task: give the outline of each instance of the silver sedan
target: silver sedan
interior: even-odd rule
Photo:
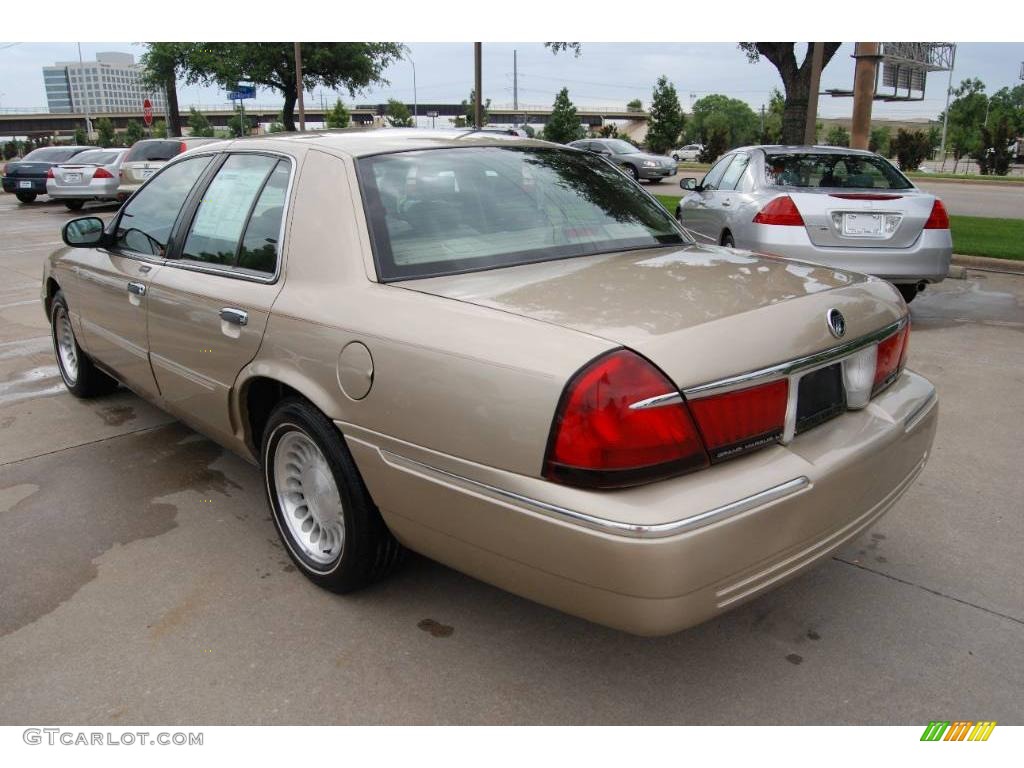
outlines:
[[[952,242],[946,209],[937,197],[919,189],[888,161],[875,153],[838,147],[796,146],[760,146],[735,149],[718,160],[699,183],[690,177],[679,183],[689,193],[677,204],[676,217],[685,228],[714,243],[871,274],[893,282],[908,303],[928,284],[940,282],[947,274],[952,254]]]
[[[86,151],[74,157],[71,161],[53,167],[47,176],[46,191],[51,198],[62,200],[69,210],[80,210],[86,202],[92,200],[103,201],[120,199],[118,192],[120,169],[128,150],[124,148],[101,148]]]

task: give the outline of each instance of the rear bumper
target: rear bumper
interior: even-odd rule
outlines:
[[[142,186],[142,182],[138,183],[120,183],[117,189],[117,196],[121,198],[126,198],[132,194]]]
[[[339,424],[374,499],[393,533],[410,548],[504,589],[593,621],[641,635],[667,634],[692,626],[758,595],[810,567],[879,519],[914,481],[929,454],[937,422],[937,399],[931,383],[908,371],[864,410],[849,412],[783,446],[773,446],[704,471],[647,486],[611,492],[581,491],[475,464],[397,442],[348,424]]]
[[[753,231],[750,241],[736,244],[752,250],[872,275],[897,283],[925,281],[931,283],[941,282],[948,275],[953,249],[950,230],[924,230],[912,247],[895,249],[875,248],[829,248],[813,245],[803,227],[751,225]]]
[[[2,187],[4,192],[13,193],[21,191],[30,191],[39,194],[46,194],[46,178],[2,177]],[[30,182],[32,187],[28,188],[21,186],[23,182]]]
[[[118,198],[118,184],[116,179],[111,179],[109,184],[97,183],[80,186],[63,186],[56,184],[52,179],[46,183],[46,194],[55,199],[98,200],[109,200]]]

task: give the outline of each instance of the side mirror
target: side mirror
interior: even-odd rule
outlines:
[[[101,244],[104,234],[104,223],[99,217],[82,217],[67,222],[62,229],[62,238],[67,245],[73,247],[94,247]]]
[[[697,191],[698,187],[697,183],[695,178],[691,177],[687,177],[680,180],[679,184],[681,189],[688,191]]]

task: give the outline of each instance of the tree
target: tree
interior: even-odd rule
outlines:
[[[825,143],[831,146],[845,147],[849,147],[850,143],[850,134],[847,129],[840,125],[835,125],[831,127],[826,135]]]
[[[652,99],[646,141],[650,151],[656,154],[664,154],[677,146],[684,126],[684,118],[676,90],[664,74],[657,81],[652,93]]]
[[[470,91],[469,99],[461,102],[464,115],[464,122],[461,127],[470,126],[475,126],[475,88]],[[491,104],[491,99],[487,98],[481,105],[481,117],[482,125],[487,125],[489,118],[489,108]]]
[[[166,94],[168,118],[170,123],[170,136],[182,136],[182,130],[177,93],[177,78],[184,70],[184,64],[190,48],[189,43],[161,42],[149,42],[147,50],[140,59],[143,86],[151,90],[163,90]]]
[[[414,127],[414,122],[410,112],[405,104],[395,99],[388,100],[387,114],[387,121],[391,127]]]
[[[1024,135],[1024,84],[1012,88],[1004,87],[992,95],[989,100],[989,125],[996,125],[1003,119],[1007,119],[1009,131],[1015,136]]]
[[[350,123],[350,114],[340,99],[338,99],[333,107],[328,112],[326,116],[326,124],[328,128],[333,129],[347,128]]]
[[[890,157],[890,148],[891,132],[889,126],[880,126],[878,127],[873,127],[870,132],[868,149],[885,157]]]
[[[189,126],[191,130],[191,135],[199,137],[210,137],[214,136],[214,130],[207,117],[195,108],[191,106],[189,114]]]
[[[953,92],[954,100],[949,104],[948,120],[947,145],[957,160],[966,155],[973,155],[982,148],[981,128],[984,123],[988,109],[988,99],[984,92],[986,86],[978,78],[963,80]],[[940,121],[945,117],[944,113],[939,116]]]
[[[563,51],[572,50],[575,56],[579,57],[581,53],[581,42],[545,42],[544,45],[556,54]]]
[[[189,44],[183,72],[187,83],[231,85],[243,80],[280,91],[284,99],[282,118],[287,131],[296,130],[294,113],[297,97],[294,46],[291,42],[251,42],[219,43],[201,42]],[[383,73],[391,63],[402,58],[406,49],[401,43],[379,42],[339,42],[335,43],[302,43],[303,88],[308,91],[320,86],[330,89],[346,89],[353,97],[361,90],[371,85],[388,85]]]
[[[756,142],[760,125],[759,118],[746,102],[719,94],[711,94],[694,102],[692,113],[687,132],[688,141],[708,145],[712,130],[720,134],[719,139],[724,140],[727,149]]]
[[[112,121],[107,117],[101,117],[96,121],[95,126],[97,133],[98,146],[103,147],[110,147],[114,145],[115,130]]]
[[[994,129],[985,124],[981,129],[982,144],[974,156],[979,166],[980,174],[985,175],[991,174],[1000,175],[1007,175],[1012,158],[1010,153],[1009,147],[1013,139],[1010,132],[1010,120],[1006,115],[1002,115],[997,121],[993,121]]]
[[[254,122],[252,116],[245,116],[241,109],[236,109],[233,115],[228,121],[228,128],[232,137],[241,137],[249,135],[254,126]]]
[[[773,88],[766,111],[763,106],[763,125],[761,139],[761,144],[781,144],[785,101],[783,94],[777,88]]]
[[[167,138],[168,132],[166,123],[162,120],[155,120],[150,129],[150,134],[151,138]]]
[[[126,128],[125,137],[126,145],[131,146],[138,141],[144,138],[145,134],[142,124],[135,120],[129,120]]]
[[[575,107],[569,97],[568,88],[562,88],[557,95],[553,104],[552,112],[545,126],[543,135],[545,140],[564,144],[582,138],[585,134]]]
[[[88,144],[88,138],[85,131],[81,126],[77,126],[74,131],[74,141],[75,145],[82,146]]]
[[[536,132],[534,128],[530,124],[526,124],[521,126],[527,135],[528,138],[535,138]]]
[[[810,91],[810,83],[814,46],[823,45],[822,70],[827,66],[842,44],[837,42],[809,43],[803,60],[798,66],[795,51],[796,42],[745,42],[739,44],[751,63],[756,63],[763,57],[776,67],[783,82],[785,97],[781,136],[781,142],[785,144],[802,144],[804,140]]]
[[[604,138],[617,138],[619,137],[617,126],[613,123],[609,123],[601,126],[598,132],[599,137]]]
[[[627,103],[626,108],[626,112],[643,112],[643,107],[641,99],[633,99]]]
[[[916,170],[930,153],[930,147],[928,135],[920,131],[908,131],[902,128],[898,130],[896,138],[892,142],[892,149],[897,159],[897,163],[902,171]]]

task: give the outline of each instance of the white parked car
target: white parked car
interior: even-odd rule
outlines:
[[[703,146],[698,144],[689,144],[672,151],[670,154],[673,159],[677,161],[696,161],[703,150]]]

